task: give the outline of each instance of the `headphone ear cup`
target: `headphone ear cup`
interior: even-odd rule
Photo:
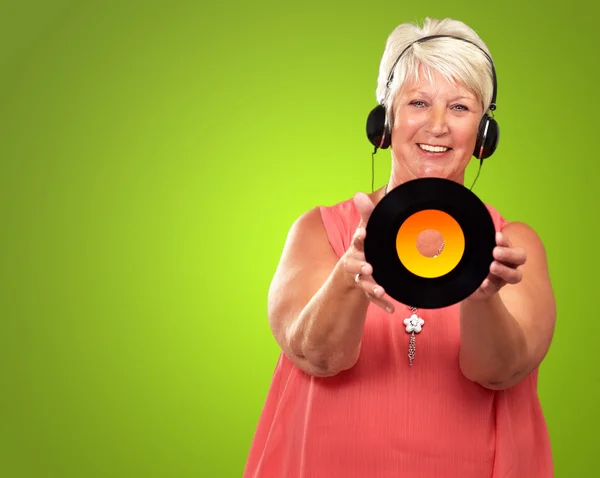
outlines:
[[[499,126],[495,119],[486,114],[480,122],[475,148],[473,154],[477,159],[485,159],[491,156],[495,151],[498,145],[500,132],[499,131]]]
[[[368,116],[366,127],[367,136],[369,140],[376,148],[385,149],[389,147],[391,142],[391,136],[385,124],[386,118],[386,111],[384,106],[380,104],[373,109]]]

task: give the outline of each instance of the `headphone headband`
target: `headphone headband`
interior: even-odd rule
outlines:
[[[419,39],[409,44],[400,54],[392,66],[386,84],[386,90],[389,90],[394,75],[394,71],[399,61],[406,51],[414,45],[414,44],[424,42],[431,39],[438,38],[452,38],[466,42],[478,48],[486,57],[489,61],[492,69],[493,91],[491,103],[489,107],[492,112],[496,109],[497,81],[495,67],[493,60],[487,52],[478,45],[469,40],[459,37],[451,35],[431,35]]]

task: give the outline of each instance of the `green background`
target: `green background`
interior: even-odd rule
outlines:
[[[8,478],[133,477],[240,477],[278,355],[266,318],[267,291],[291,222],[310,207],[333,204],[371,188],[371,150],[364,132],[366,115],[375,104],[377,70],[388,34],[401,22],[450,17],[465,21],[480,34],[494,55],[499,82],[497,119],[502,131],[499,149],[485,165],[473,191],[511,220],[525,221],[536,229],[546,245],[558,307],[558,320],[553,344],[541,370],[539,391],[550,430],[558,477],[592,476],[600,465],[595,436],[600,423],[598,353],[598,223],[596,210],[598,79],[597,47],[600,39],[593,2],[578,0],[551,7],[544,2],[361,2],[310,0],[299,4],[262,0],[250,2],[67,2],[3,1],[0,16],[0,476]],[[376,187],[383,185],[390,171],[389,151],[376,155]],[[476,161],[467,170],[467,185],[476,176]]]

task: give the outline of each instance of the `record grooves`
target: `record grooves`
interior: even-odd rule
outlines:
[[[384,288],[389,296],[401,303],[423,309],[443,308],[460,302],[475,292],[489,273],[489,268],[493,260],[492,252],[495,246],[495,227],[485,204],[473,193],[465,187],[453,181],[437,178],[421,178],[404,183],[390,191],[375,207],[366,226],[365,259],[373,266],[373,279]],[[416,250],[416,236],[427,228],[437,230],[444,236],[445,246],[437,258],[426,258]]]

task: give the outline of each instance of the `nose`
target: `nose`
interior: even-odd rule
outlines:
[[[430,109],[430,114],[428,123],[426,128],[427,132],[435,136],[440,136],[446,134],[448,131],[448,127],[446,113],[446,108],[440,105]]]

